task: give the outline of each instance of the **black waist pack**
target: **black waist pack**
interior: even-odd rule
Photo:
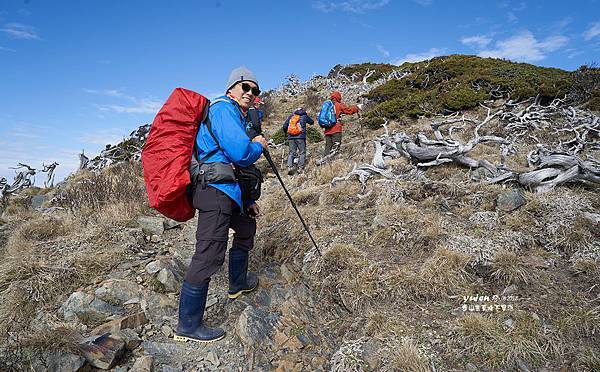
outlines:
[[[256,201],[260,198],[261,194],[261,185],[263,181],[262,172],[254,165],[247,167],[242,167],[236,166],[235,170],[235,174],[238,182],[240,186],[242,194],[242,198],[244,201],[251,200]]]

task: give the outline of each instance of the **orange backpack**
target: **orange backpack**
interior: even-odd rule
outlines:
[[[300,115],[294,114],[290,119],[288,127],[287,133],[292,136],[296,136],[302,134],[302,128],[300,124]]]

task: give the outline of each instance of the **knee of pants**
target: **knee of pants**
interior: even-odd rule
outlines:
[[[232,244],[232,248],[240,249],[242,250],[249,251],[253,249],[254,245],[254,235],[250,237],[248,237],[242,238],[238,236],[234,236],[234,238]]]

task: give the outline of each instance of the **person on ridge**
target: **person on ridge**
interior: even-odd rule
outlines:
[[[212,101],[208,116],[200,126],[196,139],[197,155],[200,160],[202,178],[193,193],[193,205],[198,211],[198,222],[196,234],[196,248],[190,266],[186,272],[180,294],[178,326],[175,332],[175,339],[179,341],[190,341],[206,342],[218,340],[224,337],[224,329],[207,327],[203,322],[203,318],[211,276],[221,267],[224,262],[227,246],[229,227],[235,231],[232,246],[229,252],[229,288],[228,297],[233,300],[244,293],[254,290],[258,284],[258,276],[248,271],[249,251],[253,248],[256,229],[256,219],[260,214],[260,209],[254,201],[242,201],[242,191],[233,172],[233,167],[248,167],[258,160],[268,145],[264,137],[257,135],[251,140],[245,131],[248,120],[247,111],[260,93],[259,84],[254,74],[245,67],[238,67],[231,72],[225,89],[226,94]]]
[[[298,165],[297,169],[299,173],[303,172],[305,164],[306,150],[306,125],[308,124],[312,125],[314,121],[306,112],[303,107],[299,107],[287,118],[283,126],[283,132],[288,134],[289,154],[287,164],[288,170],[288,174],[291,175],[295,173],[296,169],[294,165],[294,159],[298,157]]]
[[[259,97],[255,97],[253,104],[248,110],[248,116],[249,120],[247,121],[246,130],[248,135],[251,139],[258,135],[262,135],[262,121],[264,114],[260,107],[263,103]]]
[[[324,157],[339,150],[342,140],[342,130],[343,124],[341,120],[341,115],[343,114],[348,115],[358,113],[363,106],[359,105],[348,106],[342,102],[342,97],[340,91],[333,91],[330,97],[334,104],[336,119],[336,123],[333,127],[329,128],[324,131],[326,141],[325,148],[323,155]]]

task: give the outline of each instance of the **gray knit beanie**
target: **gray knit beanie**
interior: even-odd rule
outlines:
[[[227,91],[234,85],[239,82],[244,81],[249,81],[254,82],[258,86],[259,86],[258,82],[254,74],[248,69],[244,66],[241,66],[231,71],[227,84],[226,91]]]

